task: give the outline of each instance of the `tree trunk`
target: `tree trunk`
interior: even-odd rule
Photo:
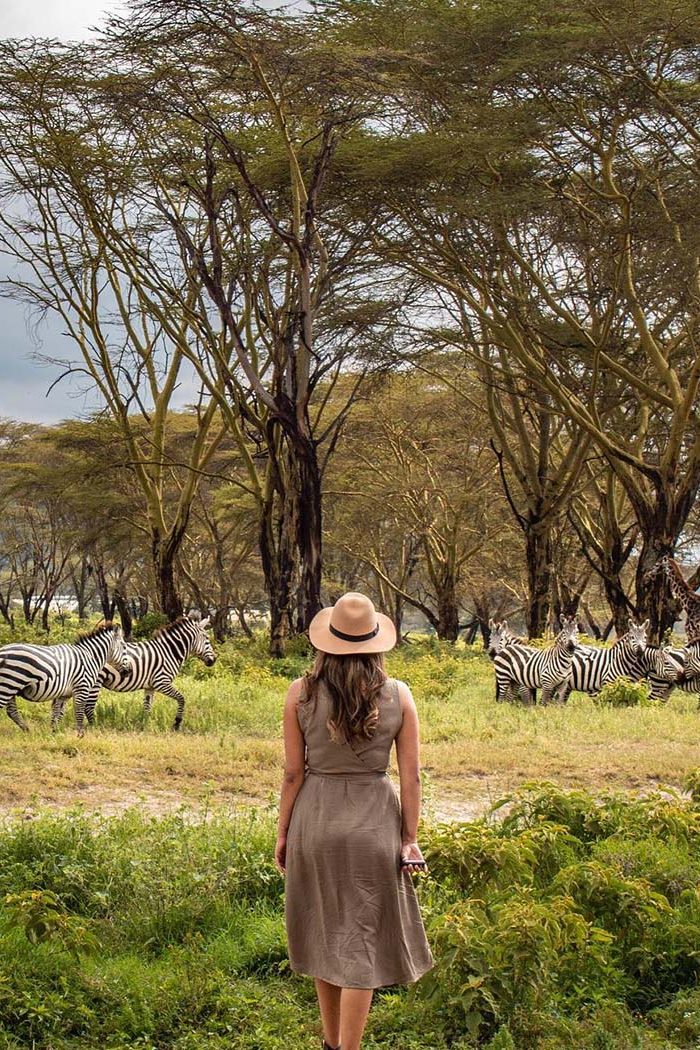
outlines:
[[[603,583],[606,600],[609,606],[614,627],[617,637],[621,637],[627,630],[630,617],[629,602],[619,577],[615,572],[603,575]]]
[[[216,608],[212,616],[212,630],[216,641],[220,643],[224,642],[226,638],[231,633],[229,619],[229,606],[222,606]]]
[[[275,514],[276,497],[272,493],[262,506],[259,530],[259,541],[261,562],[270,611],[270,655],[274,657],[284,657],[286,639],[288,631],[292,586],[297,565],[295,544],[296,532],[295,518],[296,506],[294,500],[280,499],[280,515]]]
[[[247,622],[245,615],[245,610],[243,606],[237,606],[235,610],[241,629],[247,638],[252,639],[253,637],[253,632]]]
[[[113,616],[115,605],[109,593],[109,587],[106,578],[103,564],[98,564],[96,568],[97,588],[104,620],[110,622]]]
[[[659,559],[666,554],[674,555],[675,542],[664,529],[656,533],[643,531],[643,542],[637,566],[636,579],[637,618],[650,620],[649,639],[656,644],[661,643],[672,628],[677,618],[677,607],[671,595],[670,586],[665,574],[658,574],[650,580],[646,580],[646,575],[656,564]]]
[[[130,606],[125,596],[119,587],[115,587],[113,592],[114,602],[120,616],[120,620],[125,640],[130,640],[132,635],[133,624]]]
[[[152,557],[160,610],[170,620],[174,620],[183,614],[183,606],[175,580],[175,563],[185,529],[186,524],[182,524],[177,530],[173,530],[167,537],[163,537],[156,528],[152,532]]]
[[[322,553],[322,513],[321,480],[316,447],[312,440],[296,435],[294,440],[290,442],[289,461],[289,477],[296,490],[291,498],[296,500],[298,509],[296,514],[297,542],[299,561],[299,585],[297,599],[297,633],[304,633],[321,606]]]
[[[404,606],[404,600],[399,594],[394,593],[393,597],[391,614],[396,632],[397,642],[397,647],[403,645],[404,641],[402,633],[402,626]]]
[[[78,617],[81,621],[86,618],[87,607],[88,603],[88,590],[90,578],[93,570],[91,565],[87,558],[82,558],[80,564],[80,573],[72,572],[72,580],[77,603],[77,611]]]
[[[459,609],[456,595],[454,578],[453,574],[447,574],[443,579],[437,597],[437,619],[435,624],[438,638],[453,642],[457,639],[459,632]]]
[[[593,637],[597,640],[601,640],[603,636],[603,632],[600,626],[592,612],[587,602],[582,602],[582,606],[590,632]]]
[[[549,619],[550,609],[552,551],[551,527],[537,523],[529,526],[525,531],[528,574],[528,602],[526,620],[528,635],[532,638],[541,637],[545,634]]]
[[[671,630],[678,615],[678,606],[672,596],[669,583],[665,574],[658,574],[650,580],[645,579],[646,575],[664,555],[674,556],[676,545],[697,497],[700,486],[700,476],[690,475],[681,482],[672,474],[667,476],[659,475],[654,479],[655,487],[654,503],[645,504],[630,497],[639,526],[642,539],[642,547],[637,565],[636,580],[637,617],[650,619],[649,637],[652,642],[660,643]]]

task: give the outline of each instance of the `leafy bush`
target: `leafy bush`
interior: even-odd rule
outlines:
[[[168,617],[161,613],[155,612],[149,612],[134,622],[132,629],[132,637],[136,640],[150,639],[157,630],[168,623]]]
[[[635,682],[625,677],[621,677],[604,685],[594,698],[597,704],[603,706],[621,707],[644,706],[650,704],[648,686],[641,682]]]
[[[469,1050],[480,1045],[492,1050],[667,1050],[696,1047],[700,1023],[700,945],[700,808],[690,799],[664,791],[644,798],[612,795],[599,798],[547,784],[531,785],[503,800],[488,818],[474,823],[427,826],[422,831],[431,874],[416,882],[437,965],[415,988],[381,990],[370,1018],[366,1050]],[[0,826],[0,949],[4,961],[0,984],[0,1047],[51,1050],[201,1049],[279,1050],[311,1044],[317,1032],[313,985],[288,971],[283,910],[283,881],[273,866],[274,813],[257,810],[231,817],[215,812],[202,817],[186,811],[159,820],[134,810],[113,818],[50,814]]]

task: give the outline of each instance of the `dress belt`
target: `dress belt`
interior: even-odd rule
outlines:
[[[359,770],[352,772],[342,772],[336,773],[334,772],[322,771],[307,767],[304,773],[320,777],[337,778],[366,777],[388,777],[388,771]]]

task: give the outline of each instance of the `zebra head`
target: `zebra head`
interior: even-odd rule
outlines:
[[[210,616],[203,619],[191,614],[188,619],[193,629],[190,653],[201,659],[206,666],[212,666],[216,661],[216,656],[207,633],[207,629],[210,623]]]
[[[119,625],[114,625],[111,639],[105,662],[120,671],[128,671],[131,665],[128,656],[128,652],[122,629]]]
[[[630,622],[628,631],[624,637],[632,651],[639,656],[643,655],[647,644],[647,638],[650,621],[647,619],[641,624],[637,624],[631,621]]]
[[[687,679],[700,676],[700,639],[695,639],[687,644],[684,648],[685,664],[683,678]]]
[[[573,653],[578,645],[578,626],[575,617],[566,617],[562,614],[561,619],[561,629],[555,641],[555,644],[569,653]]]
[[[683,663],[679,661],[677,654],[674,656],[669,649],[647,644],[643,649],[641,665],[646,673],[650,673],[667,682],[676,682],[683,673]]]
[[[506,644],[509,633],[507,620],[500,623],[490,620],[489,625],[490,631],[488,649],[488,656],[493,660]]]

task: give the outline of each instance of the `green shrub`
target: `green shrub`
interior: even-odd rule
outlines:
[[[646,706],[650,703],[648,686],[641,682],[635,682],[623,676],[611,682],[604,685],[594,698],[595,703],[601,706],[621,707]]]
[[[700,805],[700,767],[692,770],[687,773],[683,783],[684,789],[688,792],[695,803]]]
[[[156,631],[168,623],[168,617],[161,613],[157,612],[149,612],[134,622],[132,629],[132,638],[137,641],[151,638]]]
[[[437,965],[433,973],[413,988],[378,992],[367,1032],[367,1050],[470,1050],[479,1046],[494,1050],[695,1050],[700,1023],[699,980],[700,908],[697,873],[700,866],[700,808],[687,798],[664,791],[643,798],[613,794],[599,799],[546,784],[526,786],[486,819],[474,823],[427,826],[423,834],[432,872],[416,882]],[[282,879],[273,866],[274,814],[258,810],[237,815],[180,813],[158,820],[134,809],[114,818],[49,814],[0,826],[0,1047],[51,1050],[201,1049],[280,1050],[311,1045],[317,1031],[313,984],[290,972],[286,955]]]

